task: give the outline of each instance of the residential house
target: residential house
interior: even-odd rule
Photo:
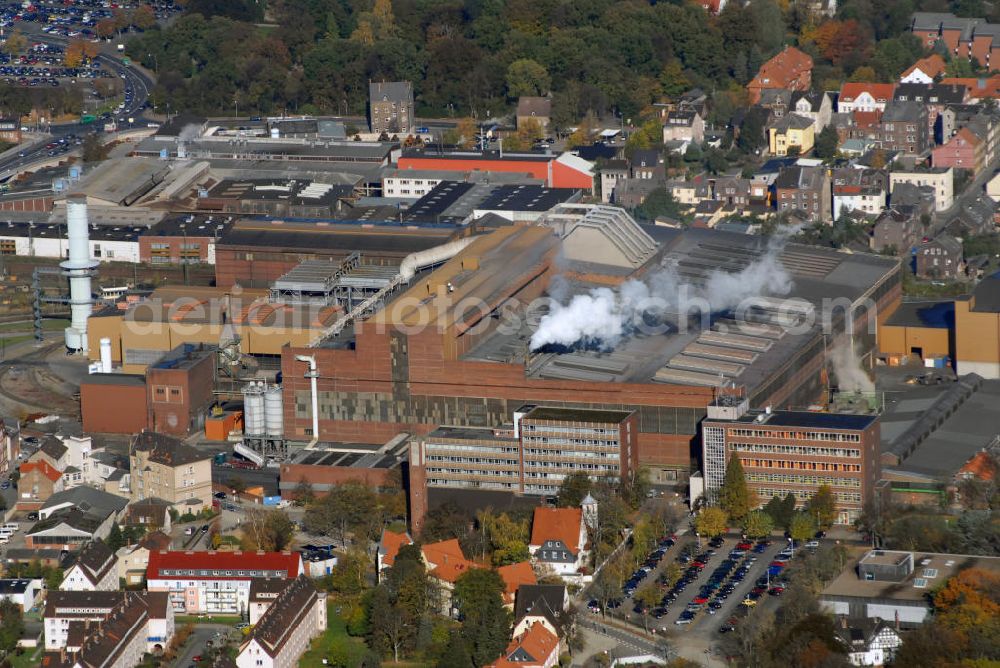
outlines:
[[[911,66],[902,72],[900,76],[900,84],[907,84],[916,83],[919,84],[931,84],[945,73],[946,68],[946,64],[943,58],[937,53],[934,53],[929,56],[919,59]]]
[[[882,149],[897,151],[908,156],[923,156],[930,147],[930,133],[928,125],[928,110],[924,104],[912,101],[890,101],[882,114],[876,137]]]
[[[932,49],[940,40],[952,58],[975,59],[988,70],[995,69],[1000,60],[1000,26],[989,23],[981,18],[961,18],[949,13],[937,12],[914,12],[911,24],[911,30],[921,41],[927,49]]]
[[[23,613],[28,612],[35,604],[43,588],[43,581],[39,578],[31,578],[9,579],[0,579],[0,600],[8,600],[18,605]]]
[[[514,611],[514,628],[513,635],[517,635],[536,622],[540,622],[557,635],[562,635],[562,613],[568,608],[570,603],[566,587],[562,585],[550,584],[524,585],[518,591]]]
[[[369,87],[369,119],[371,131],[375,133],[385,133],[391,135],[408,135],[414,132],[414,105],[413,88],[411,82],[370,82]]]
[[[790,153],[794,155],[804,155],[811,151],[815,140],[813,120],[792,113],[782,117],[768,125],[769,150],[772,155],[779,156],[784,156]]]
[[[137,544],[120,548],[116,554],[117,558],[117,577],[129,586],[140,585],[145,581],[149,560],[149,556],[152,552],[165,551],[169,550],[171,546],[171,539],[169,535],[157,530],[149,533],[141,540]]]
[[[859,212],[866,216],[877,216],[886,206],[888,190],[885,173],[881,170],[849,168],[833,169],[832,176],[832,199],[833,219],[838,220],[842,214],[852,211]]]
[[[955,503],[962,503],[961,495],[963,483],[971,481],[988,484],[996,480],[999,470],[996,446],[992,448],[985,448],[975,453],[956,473],[948,490],[955,495]]]
[[[789,112],[812,120],[814,133],[818,134],[830,123],[833,112],[833,104],[830,94],[826,92],[808,91],[804,92],[796,91],[791,95]]]
[[[488,668],[551,668],[557,665],[560,651],[560,638],[542,623],[537,622],[530,625],[518,635],[514,636],[501,657],[486,666]]]
[[[865,112],[884,111],[887,105],[893,98],[895,84],[870,83],[862,82],[848,82],[843,84],[840,90],[837,102],[837,112],[850,112],[861,111]]]
[[[629,169],[628,162],[624,160],[611,160],[604,164],[600,170],[602,203],[610,203],[617,200],[614,199],[614,191],[619,181],[626,179],[629,175]]]
[[[151,497],[140,501],[130,503],[127,509],[124,521],[125,525],[136,525],[145,527],[149,530],[162,530],[169,533],[172,523],[171,517],[169,512],[172,506],[169,502],[155,497]]]
[[[923,226],[915,208],[907,205],[899,205],[888,209],[880,214],[875,222],[871,244],[873,250],[880,252],[893,250],[899,255],[904,255],[919,242],[923,234]]]
[[[803,213],[807,221],[814,222],[829,222],[831,218],[831,196],[830,179],[825,168],[796,165],[782,170],[774,184],[776,206],[779,213],[784,212],[793,213],[797,211]]]
[[[977,174],[984,166],[985,144],[973,130],[966,126],[960,129],[942,145],[935,147],[932,151],[932,163],[934,167],[944,168],[965,169]]]
[[[325,592],[319,592],[310,580],[304,576],[299,576],[281,592],[252,629],[240,649],[235,662],[239,668],[288,668],[298,665],[299,659],[309,648],[312,639],[324,632],[327,627],[327,597]]]
[[[245,614],[248,609],[250,585],[253,578],[280,578],[293,579],[305,573],[300,553],[294,552],[272,552],[156,551],[150,553],[146,576],[148,591],[167,592],[174,610],[188,614],[220,614],[224,615]]]
[[[586,566],[589,553],[587,549],[588,539],[582,508],[558,508],[536,507],[534,511],[529,549],[533,559],[536,563],[550,569],[557,575],[564,576],[576,575]]]
[[[63,580],[58,588],[63,591],[113,591],[119,589],[119,581],[117,567],[117,557],[102,540],[93,540],[84,545],[77,556],[75,563],[65,572]]]
[[[17,481],[17,508],[25,510],[36,510],[54,494],[64,490],[62,472],[43,459],[22,463],[19,468],[20,476]]]
[[[690,109],[679,109],[668,113],[664,121],[663,132],[663,141],[685,140],[700,145],[704,140],[704,132],[705,126],[703,118],[697,111]]]
[[[145,431],[134,436],[130,445],[131,481],[131,497],[133,501],[141,501],[151,497],[159,498],[179,507],[180,512],[188,511],[195,513],[211,507],[212,495],[212,480],[211,455],[170,436],[153,432]]]
[[[959,210],[945,226],[944,231],[953,236],[961,238],[977,235],[992,233],[996,231],[996,225],[1000,223],[997,219],[997,211],[992,199],[981,193],[977,198],[970,202],[963,202]]]
[[[421,551],[428,574],[438,582],[441,594],[442,614],[450,615],[452,611],[452,603],[451,596],[455,583],[460,576],[471,569],[482,567],[466,558],[457,540],[451,539],[421,546]]]
[[[916,258],[916,275],[922,278],[956,280],[964,277],[965,273],[963,247],[962,242],[943,232],[927,242],[921,244],[917,251]]]
[[[87,487],[80,487],[53,494],[39,509],[39,519],[45,519],[51,515],[66,510],[77,510],[102,516],[113,517],[116,522],[122,518],[128,501],[119,496],[96,489]]]
[[[251,626],[255,626],[283,591],[285,591],[294,580],[265,578],[257,578],[251,582],[249,598],[248,621]]]
[[[892,662],[895,653],[902,644],[902,638],[891,621],[882,619],[871,619],[863,618],[853,619],[843,616],[836,628],[836,634],[841,643],[847,650],[848,661],[855,666],[883,666]]]
[[[928,186],[933,188],[935,196],[935,211],[942,211],[951,207],[954,198],[953,187],[953,171],[951,167],[945,168],[935,168],[907,171],[893,171],[889,173],[890,195],[892,195],[897,184],[908,183],[917,186]]]
[[[503,596],[504,605],[513,609],[515,601],[515,597],[522,587],[537,584],[537,578],[530,562],[525,561],[513,564],[502,566],[497,569],[505,584],[505,590]]]
[[[909,83],[897,85],[893,97],[894,101],[913,101],[921,103],[927,107],[929,135],[933,142],[940,143],[945,135],[940,135],[939,120],[940,116],[949,105],[962,104],[966,101],[968,89],[963,85]]]
[[[723,207],[729,210],[743,211],[751,205],[752,186],[750,180],[735,176],[722,176],[708,182],[712,189],[712,199],[722,203]]]
[[[655,191],[664,188],[664,183],[660,181],[636,178],[626,178],[618,182],[615,189],[615,204],[626,209],[633,209],[639,206]]]
[[[552,102],[551,98],[543,97],[521,96],[518,101],[516,113],[516,127],[520,129],[524,128],[526,123],[530,120],[538,123],[539,127],[543,134],[547,132],[551,121],[551,112]]]
[[[766,89],[762,91],[756,106],[766,109],[769,113],[770,119],[778,119],[784,117],[789,111],[791,105],[792,97],[794,91],[787,89]]]
[[[50,652],[62,650],[79,654],[90,636],[97,637],[106,636],[115,626],[106,624],[128,610],[132,616],[138,611],[139,616],[133,620],[141,637],[141,642],[128,629],[116,639],[127,647],[130,657],[132,651],[158,653],[166,649],[174,635],[174,611],[166,594],[150,592],[100,591],[49,591],[45,598],[45,609],[42,614],[45,637],[45,651]],[[120,655],[119,648],[110,645],[102,657],[96,650],[91,658],[97,660],[93,663],[85,663],[84,666],[136,666],[142,662],[128,663],[117,659]],[[106,664],[99,660],[106,659]]]
[[[685,208],[692,209],[700,202],[711,197],[711,189],[707,179],[700,175],[690,180],[672,180],[667,182],[666,187],[676,202]]]
[[[811,84],[811,74],[813,62],[810,56],[794,47],[786,46],[782,51],[762,65],[757,74],[748,85],[749,101],[751,105],[756,104],[759,100],[764,89],[788,89],[802,91],[810,90]]]
[[[947,77],[942,79],[940,83],[944,84],[965,86],[968,92],[966,101],[971,104],[975,104],[986,101],[993,100],[1000,98],[1000,75],[994,75],[987,77]]]
[[[413,540],[407,532],[395,532],[384,528],[377,552],[377,576],[381,579],[383,571],[393,566],[395,558],[401,547],[413,544]]]
[[[664,182],[666,175],[666,170],[663,157],[656,149],[639,149],[634,152],[630,161],[631,178],[642,180],[654,180],[660,182]]]
[[[39,448],[34,454],[29,457],[28,461],[45,461],[55,468],[60,471],[64,471],[69,464],[69,450],[63,442],[55,436],[49,435],[42,438]]]

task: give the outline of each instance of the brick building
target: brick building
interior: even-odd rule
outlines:
[[[130,459],[132,475],[131,485],[132,501],[141,501],[152,498],[161,499],[178,507],[178,511],[189,511],[194,513],[211,507],[213,488],[212,490],[211,454],[189,445],[178,439],[154,432],[144,431],[134,437],[130,446]]]
[[[830,178],[826,168],[801,166],[796,165],[782,170],[774,184],[776,205],[779,213],[800,211],[812,222],[828,222],[831,217],[831,197]]]
[[[824,485],[831,486],[836,500],[837,524],[850,525],[860,516],[863,504],[873,501],[876,483],[880,480],[879,442],[880,438],[878,415],[855,415],[786,411],[748,412],[746,402],[717,402],[709,407],[708,416],[702,424],[702,461],[706,491],[710,493],[721,488],[729,458],[740,456],[748,485],[756,494],[762,506],[775,496],[783,498],[791,492],[800,508]]]

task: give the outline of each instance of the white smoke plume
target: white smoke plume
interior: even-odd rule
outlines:
[[[695,284],[679,275],[674,265],[667,265],[641,280],[629,280],[615,290],[608,288],[597,288],[588,293],[574,296],[568,302],[552,295],[557,300],[540,322],[530,341],[530,346],[533,351],[549,345],[569,347],[578,344],[608,348],[614,348],[645,312],[662,314],[691,306],[713,313],[733,309],[746,299],[761,296],[780,296],[788,294],[792,286],[792,279],[778,257],[793,230],[771,237],[765,253],[738,272],[712,271],[703,284]]]
[[[843,342],[828,351],[828,356],[834,374],[841,392],[853,393],[857,392],[866,393],[874,393],[876,389],[874,384],[862,367],[855,351],[849,343]]]

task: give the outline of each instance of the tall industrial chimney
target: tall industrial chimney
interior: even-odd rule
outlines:
[[[69,351],[87,351],[87,322],[92,310],[91,279],[99,263],[90,258],[89,245],[89,228],[86,199],[84,195],[71,195],[67,200],[67,215],[68,259],[60,264],[64,275],[68,277],[70,285],[71,324],[65,331],[65,345]]]

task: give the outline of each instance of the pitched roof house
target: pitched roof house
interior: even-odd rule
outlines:
[[[560,646],[560,638],[541,623],[535,623],[526,629],[521,635],[514,637],[502,656],[486,667],[489,668],[550,668],[558,663],[558,658]]]
[[[407,532],[395,532],[385,529],[382,536],[377,552],[377,573],[380,579],[382,571],[393,566],[395,558],[401,547],[413,544],[412,539]]]
[[[809,89],[811,85],[811,71],[814,63],[810,56],[794,47],[786,46],[782,51],[762,65],[754,79],[747,85],[750,105],[758,103],[763,89],[779,88],[804,91]]]
[[[326,593],[318,592],[309,579],[303,575],[298,577],[281,591],[260,618],[241,647],[235,663],[240,668],[275,668],[296,665],[303,653],[308,650],[311,640],[327,629]]]
[[[559,575],[570,575],[578,573],[582,567],[586,565],[587,551],[587,534],[582,508],[557,508],[535,507],[529,549],[535,561],[551,568]]]
[[[883,111],[887,103],[893,99],[895,84],[889,84],[858,82],[847,82],[842,85],[838,98],[838,112],[867,111]]]
[[[110,591],[117,590],[119,586],[117,567],[117,557],[103,541],[95,540],[88,543],[81,549],[74,564],[66,571],[59,589],[65,591]]]
[[[946,65],[942,57],[935,53],[918,60],[900,74],[900,83],[922,83],[926,84],[933,83],[934,79],[944,74]]]

